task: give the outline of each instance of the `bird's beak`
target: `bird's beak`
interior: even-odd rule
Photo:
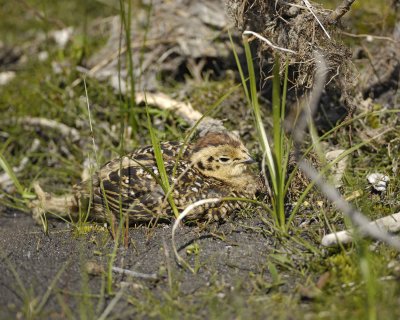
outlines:
[[[248,165],[256,163],[256,161],[250,157],[249,158],[243,161],[242,163]]]

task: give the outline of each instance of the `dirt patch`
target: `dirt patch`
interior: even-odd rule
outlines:
[[[207,231],[200,231],[196,228],[183,226],[178,232],[177,236],[180,252],[197,271],[196,275],[181,268],[174,261],[171,246],[171,225],[161,225],[150,230],[147,228],[129,229],[130,247],[118,249],[114,266],[148,274],[155,273],[160,277],[157,281],[135,279],[122,275],[113,275],[114,291],[119,291],[121,283],[128,283],[129,296],[138,299],[142,303],[146,303],[145,296],[149,294],[157,296],[163,301],[163,294],[173,291],[195,309],[201,306],[202,300],[199,296],[205,291],[214,291],[223,300],[226,295],[237,293],[244,296],[249,295],[254,288],[254,274],[267,283],[272,281],[266,266],[268,255],[274,251],[271,240],[260,232],[253,232],[261,222],[255,218],[248,220],[238,220],[224,224]],[[65,267],[64,271],[56,282],[49,298],[45,305],[45,311],[35,315],[53,319],[63,318],[66,314],[63,303],[67,305],[75,316],[81,314],[82,300],[86,300],[86,307],[102,304],[101,311],[115,296],[104,294],[104,276],[94,276],[86,274],[85,265],[89,260],[106,269],[114,244],[107,231],[88,232],[85,236],[74,236],[73,231],[64,223],[57,221],[51,221],[49,235],[45,235],[29,216],[10,211],[0,216],[0,248],[2,255],[0,267],[0,306],[0,318],[12,317],[17,310],[22,310],[30,304],[34,307],[39,304],[58,272]],[[121,299],[113,311],[113,315],[123,314],[140,315],[140,311],[128,299]],[[29,294],[26,296],[18,283],[21,282]],[[13,267],[18,275],[18,281],[12,271]],[[207,310],[202,310],[204,316],[209,315]]]

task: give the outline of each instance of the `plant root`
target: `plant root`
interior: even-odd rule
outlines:
[[[43,191],[38,182],[35,182],[33,185],[35,192],[37,196],[37,199],[30,202],[28,206],[32,211],[32,216],[35,221],[41,225],[43,216],[47,213],[53,214],[57,217],[68,217],[72,215],[70,214],[76,210],[73,209],[78,207],[77,198],[72,194],[68,194],[61,196],[55,196]]]

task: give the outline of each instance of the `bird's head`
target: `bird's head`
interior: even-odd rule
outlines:
[[[205,176],[212,177],[229,183],[241,178],[246,172],[250,164],[255,163],[255,161],[251,158],[247,149],[239,139],[239,138],[230,133],[208,133],[208,134],[200,138],[194,146],[192,152],[190,159],[192,166],[201,172]]]

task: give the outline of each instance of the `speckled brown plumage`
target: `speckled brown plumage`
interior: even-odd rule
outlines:
[[[171,194],[179,211],[185,209],[189,204],[202,199],[220,197],[237,197],[254,198],[256,194],[261,188],[261,180],[258,175],[251,173],[248,167],[253,161],[250,157],[248,151],[236,136],[226,133],[209,133],[194,143],[184,147],[182,143],[172,142],[166,142],[161,144],[165,168],[169,178],[169,182],[173,189]],[[91,216],[94,220],[105,221],[110,221],[110,213],[118,219],[121,215],[128,215],[131,224],[150,221],[154,219],[163,220],[173,217],[173,212],[158,181],[160,178],[152,147],[145,147],[120,158],[111,161],[106,164],[89,180],[74,187],[75,203],[85,208],[90,205]],[[192,220],[218,220],[224,218],[244,204],[240,202],[231,201],[202,206],[193,210],[187,219]],[[182,149],[183,151],[176,166],[176,160]],[[173,175],[175,164],[177,172]]]

